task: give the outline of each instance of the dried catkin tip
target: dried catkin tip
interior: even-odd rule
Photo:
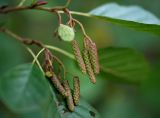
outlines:
[[[68,108],[70,111],[74,111],[75,106],[74,105],[72,96],[71,92],[68,81],[66,80],[64,80],[63,84],[66,91],[68,95],[66,98],[67,102]]]
[[[81,54],[80,49],[78,45],[78,42],[75,40],[72,41],[72,46],[75,57],[82,72],[82,73],[86,74],[86,67],[83,59]]]
[[[97,74],[98,74],[100,70],[99,63],[98,54],[96,44],[94,42],[90,41],[89,46],[89,53],[90,59],[94,73]]]
[[[91,82],[95,84],[96,83],[96,79],[94,73],[89,59],[89,55],[87,50],[85,49],[84,48],[83,55],[86,66],[87,72],[89,76]]]
[[[61,84],[59,80],[55,74],[53,74],[52,78],[51,76],[51,81],[52,81],[55,87],[61,94],[62,95],[65,97],[69,96],[68,95],[65,89]]]
[[[76,105],[80,104],[79,103],[80,97],[80,82],[78,77],[76,75],[74,78],[73,76],[73,82],[74,90],[73,93],[74,91],[73,97],[75,106]]]

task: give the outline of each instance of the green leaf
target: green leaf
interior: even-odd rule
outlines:
[[[153,33],[159,35],[160,35],[160,20],[154,15],[148,11],[138,6],[122,6],[115,3],[108,3],[110,4],[105,4],[99,7],[94,9],[88,13],[84,13],[76,12],[73,11],[73,14],[80,15],[84,16],[91,17],[103,20],[103,21],[108,22],[115,24],[116,24],[130,28],[140,31],[143,31]]]
[[[126,48],[107,48],[99,50],[99,58],[101,71],[102,71],[112,76],[116,77],[116,80],[119,81],[124,80],[122,81],[133,82],[131,83],[135,82],[136,83],[142,81],[148,77],[149,70],[148,63],[147,63],[142,55],[130,49]],[[107,79],[107,76],[106,77]]]
[[[26,55],[25,51],[26,51],[19,42],[16,41],[11,38],[3,33],[0,33],[0,41],[3,43],[0,43],[0,54],[3,54],[3,56],[0,56],[0,75],[4,74],[7,71],[12,67],[16,67],[15,66],[23,63],[28,59],[23,57],[27,56]],[[27,53],[28,55],[28,52]]]
[[[57,96],[55,97],[54,98],[54,99],[56,102],[58,106],[58,111],[61,117],[64,118],[80,118],[78,117],[85,118],[94,118],[92,117],[96,118],[100,118],[100,117],[99,113],[84,100],[82,99],[84,98],[80,98],[80,101],[78,106],[76,106],[74,112],[69,112],[66,106],[66,104],[62,98],[62,96],[58,94],[55,94],[55,92],[53,96]]]
[[[3,102],[11,109],[14,111],[22,112],[25,111],[32,111],[38,109],[44,105],[49,101],[51,94],[49,87],[45,78],[41,72],[36,68],[30,64],[26,64],[18,67],[5,74],[4,76],[0,78],[0,97]]]
[[[93,108],[81,98],[80,103],[80,105],[76,107],[74,112],[69,112],[66,105],[64,98],[59,94],[58,94],[56,90],[52,89],[47,80],[42,73],[36,66],[32,66],[31,64],[26,64],[17,67],[11,70],[7,73],[4,76],[0,77],[0,101],[2,101],[7,108],[4,108],[6,109],[0,107],[0,109],[3,109],[2,114],[2,116],[19,118],[30,118],[34,117],[43,118],[58,118],[62,117],[69,118],[74,118],[85,117],[90,118],[94,117],[96,118],[100,117],[96,110]]]

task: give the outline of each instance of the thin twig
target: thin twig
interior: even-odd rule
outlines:
[[[75,19],[71,19],[76,23],[79,24],[80,27],[82,31],[84,36],[87,37],[89,36],[87,35],[85,30],[82,24],[82,23]]]
[[[41,65],[40,64],[32,50],[28,47],[25,48],[30,52],[30,53],[33,57],[39,68],[42,72],[44,75],[44,72]],[[32,64],[34,64],[33,62]]]
[[[19,7],[23,5],[26,1],[27,0],[21,0],[21,1],[18,5]]]
[[[0,29],[1,32],[3,32],[12,37],[26,45],[33,45],[34,44],[38,46],[39,47],[44,48],[44,45],[40,42],[38,41],[25,38],[22,37],[18,35],[7,29]]]
[[[65,73],[66,75],[66,70],[64,65],[62,61],[58,58],[56,56],[52,55],[54,59],[58,62],[60,66],[63,70],[64,74],[64,79],[66,76]]]
[[[75,60],[75,59],[74,55],[66,51],[54,46],[49,45],[45,45],[46,48],[56,51],[74,60]]]
[[[66,2],[65,7],[68,7],[71,2],[71,0],[67,0],[67,4]]]
[[[34,64],[40,55],[45,49],[46,48],[42,48],[37,54],[32,62],[32,64]]]

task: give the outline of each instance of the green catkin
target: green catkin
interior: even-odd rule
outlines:
[[[92,65],[93,70],[95,74],[98,74],[100,70],[98,57],[97,48],[95,43],[91,41],[89,43],[89,51],[90,61]]]
[[[83,54],[84,61],[86,65],[87,72],[89,76],[91,82],[95,84],[96,83],[96,79],[91,65],[89,58],[88,50],[86,49],[84,49]]]
[[[78,77],[76,76],[74,77],[73,78],[73,84],[74,90],[73,93],[74,91],[73,97],[75,106],[76,105],[80,104],[79,103],[80,97],[80,82]]]
[[[60,92],[62,96],[67,97],[68,95],[65,89],[62,85],[61,83],[55,74],[52,74],[54,75],[50,78],[54,85],[56,89]]]
[[[81,54],[80,49],[78,45],[78,42],[75,40],[72,41],[72,46],[75,57],[82,72],[82,73],[86,74],[86,67],[83,59]]]
[[[64,80],[63,85],[68,95],[66,98],[67,102],[68,108],[70,111],[74,111],[74,107],[75,108],[72,96],[71,92],[68,81],[66,80]]]

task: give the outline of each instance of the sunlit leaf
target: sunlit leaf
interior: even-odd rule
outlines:
[[[76,12],[73,11],[73,14],[80,15],[84,16],[89,17],[100,19],[106,22],[112,23],[131,28],[135,30],[148,32],[160,35],[160,19],[158,18],[150,12],[138,6],[125,6],[119,5],[116,3],[108,3],[94,9],[88,13],[84,13]]]

